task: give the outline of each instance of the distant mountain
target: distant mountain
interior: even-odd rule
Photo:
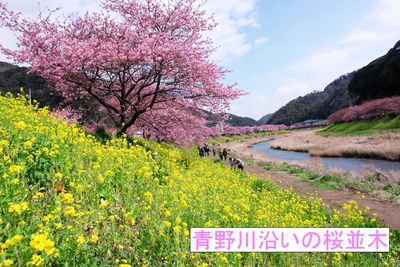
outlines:
[[[254,119],[247,117],[243,117],[232,114],[228,114],[230,115],[230,119],[227,120],[226,123],[232,126],[258,126],[257,121],[254,120]]]
[[[350,83],[348,88],[349,92],[355,96],[356,100],[356,104],[360,104],[369,100],[400,95],[400,41],[398,41],[393,48],[389,50],[387,54],[375,60],[355,73],[354,77]]]
[[[45,79],[35,74],[28,74],[29,68],[25,67],[21,67],[11,64],[4,62],[0,62],[0,91],[4,93],[9,92],[15,94],[20,92],[20,88],[23,87],[25,92],[28,93],[29,89],[31,89],[31,94],[33,99],[37,100],[41,106],[49,106],[53,108],[58,106],[62,98],[48,85]]]
[[[257,121],[251,118],[238,116],[230,113],[225,113],[221,115],[227,115],[230,117],[229,118],[225,123],[231,126],[258,126]],[[209,126],[215,126],[218,122],[219,118],[220,117],[210,112],[204,111],[208,114],[206,118],[209,122]]]
[[[9,63],[3,62],[0,61],[0,73],[3,72],[8,71],[10,70],[20,68],[17,66]]]
[[[321,92],[316,91],[291,101],[276,112],[268,121],[269,124],[284,124],[289,125],[311,119],[325,119],[330,115],[339,110],[353,105],[362,103],[369,100],[400,95],[400,40],[387,54],[375,60],[366,66],[352,73],[344,75],[337,79],[329,85]]]
[[[347,87],[353,77],[354,73],[349,73],[351,74],[344,75],[334,81],[330,84],[321,92],[313,92],[304,96],[291,101],[274,113],[268,121],[268,124],[282,124],[289,125],[311,119],[326,119],[331,114],[343,108],[351,106],[353,102],[348,92]]]
[[[267,124],[268,120],[272,117],[274,113],[270,113],[270,114],[265,115],[260,119],[256,122],[260,125],[262,125]]]

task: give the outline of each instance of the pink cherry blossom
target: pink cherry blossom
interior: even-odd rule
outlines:
[[[0,26],[12,29],[18,38],[18,50],[12,50],[0,45],[0,51],[18,63],[27,63],[31,65],[31,71],[39,74],[55,86],[68,103],[96,103],[97,113],[102,120],[94,123],[101,123],[116,130],[118,135],[129,132],[144,131],[151,138],[185,143],[203,139],[213,131],[207,128],[202,110],[219,113],[229,108],[230,102],[243,94],[235,85],[226,85],[222,83],[227,70],[216,65],[210,58],[214,50],[212,42],[204,34],[212,30],[216,25],[212,18],[206,17],[204,10],[195,0],[170,0],[166,1],[146,0],[106,0],[102,5],[103,11],[99,13],[88,13],[80,17],[60,20],[53,11],[47,15],[41,14],[34,20],[23,18],[22,14],[9,10],[4,2],[0,2]]]
[[[243,127],[237,126],[233,126],[225,125],[223,128],[223,134],[226,135],[236,135],[249,134],[259,132],[267,132],[272,131],[285,130],[289,128],[285,125],[271,125],[251,126],[241,126]]]
[[[396,115],[400,114],[400,97],[389,97],[370,101],[364,103],[360,105],[347,108],[340,110],[334,113],[328,117],[328,121],[332,123],[337,122],[345,122],[354,120],[378,118],[390,115]]]

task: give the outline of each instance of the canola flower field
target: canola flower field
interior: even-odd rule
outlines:
[[[0,97],[0,266],[207,266],[398,266],[400,249],[399,233],[392,231],[390,253],[189,253],[189,232],[191,227],[374,227],[381,226],[375,218],[365,217],[355,202],[345,204],[342,211],[330,209],[313,196],[301,197],[288,190],[281,189],[268,180],[260,180],[207,159],[200,159],[194,150],[188,151],[166,144],[161,144],[140,139],[131,142],[124,138],[101,141],[72,125],[51,116],[48,110],[31,105],[23,96],[15,98],[9,95]],[[157,159],[152,157],[153,150],[158,153]]]

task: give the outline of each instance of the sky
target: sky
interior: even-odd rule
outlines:
[[[230,112],[237,115],[258,119],[266,114],[274,112],[291,100],[314,91],[321,91],[331,82],[342,75],[361,68],[376,58],[385,54],[400,38],[400,0],[281,0],[209,0],[205,7],[209,14],[213,14],[218,24],[217,28],[209,34],[218,48],[213,58],[218,64],[231,70],[224,83],[229,84],[238,83],[238,88],[248,93],[232,103]],[[99,11],[100,0],[40,0],[40,7],[37,0],[8,0],[10,9],[22,12],[24,16],[33,17],[42,9],[62,7],[65,15],[73,14],[77,16],[87,11]],[[0,28],[1,43],[10,48],[16,48],[16,39],[11,32]],[[0,61],[9,61],[4,56],[0,54]]]

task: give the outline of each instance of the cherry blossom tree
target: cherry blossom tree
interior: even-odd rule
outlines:
[[[213,19],[206,16],[202,6],[195,0],[107,0],[102,4],[102,13],[87,13],[82,17],[61,19],[55,16],[56,11],[40,15],[34,20],[23,18],[22,14],[10,10],[5,3],[0,2],[0,25],[13,30],[18,39],[18,50],[12,50],[0,45],[0,51],[18,63],[27,63],[31,65],[31,70],[44,77],[59,90],[68,103],[74,102],[95,101],[97,110],[104,123],[112,124],[118,135],[145,129],[156,138],[189,142],[208,133],[201,109],[217,113],[228,109],[230,102],[243,94],[235,85],[226,86],[222,82],[227,70],[215,64],[210,57],[214,50],[213,44],[204,34],[216,27]]]
[[[226,125],[222,128],[224,129],[223,134],[228,135],[238,135],[249,134],[259,132],[266,132],[284,130],[290,129],[285,125],[271,125],[267,124],[269,125],[253,126],[234,126]]]
[[[391,97],[378,99],[366,102],[360,105],[342,109],[332,114],[328,118],[329,123],[341,122],[346,122],[350,121],[359,120],[373,119],[380,118],[388,116],[396,116],[400,114],[400,96]]]

